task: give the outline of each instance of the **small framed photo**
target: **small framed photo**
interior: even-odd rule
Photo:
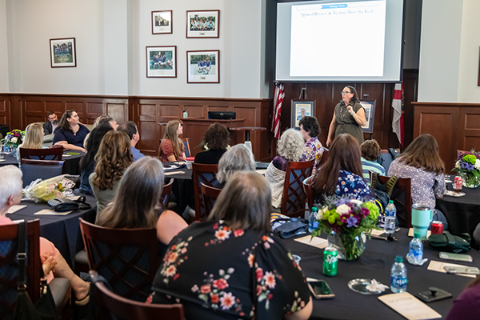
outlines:
[[[292,99],[291,102],[292,117],[291,118],[291,127],[294,128],[299,128],[299,122],[303,117],[308,116],[315,116],[315,101],[307,100],[296,100]]]
[[[146,46],[146,62],[147,78],[177,78],[176,57],[176,46]]]
[[[173,19],[172,10],[166,10],[164,11],[152,11],[152,34],[172,34],[173,32]]]
[[[362,131],[365,133],[373,133],[374,125],[375,114],[376,100],[360,100],[360,103],[364,109],[365,110],[366,124],[365,126],[362,126]]]
[[[187,51],[187,83],[220,83],[220,67],[219,50],[209,50],[207,51]]]
[[[50,39],[51,66],[53,68],[72,67],[76,67],[76,47],[75,38],[59,38],[55,39]]]
[[[200,11],[187,11],[187,27],[186,38],[219,38],[219,10],[202,10]]]

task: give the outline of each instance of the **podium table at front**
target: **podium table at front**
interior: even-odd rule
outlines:
[[[209,126],[214,123],[218,123],[222,125],[228,129],[238,127],[244,126],[245,119],[224,120],[212,119],[189,118],[182,119],[184,128],[183,129],[183,137],[189,139],[191,154],[193,156],[202,151],[197,147],[201,142],[204,138],[206,132]],[[244,141],[237,141],[236,134],[231,134],[230,141],[230,145],[234,145],[238,143]]]

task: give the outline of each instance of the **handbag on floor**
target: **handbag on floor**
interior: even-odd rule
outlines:
[[[27,288],[25,281],[26,271],[26,261],[27,257],[26,250],[26,233],[27,224],[25,220],[19,224],[18,249],[17,259],[18,261],[18,284],[16,304],[14,312],[14,320],[57,320],[56,309],[52,294],[48,285],[45,280],[42,281],[41,290],[41,296],[34,306],[26,290]],[[30,257],[30,259],[34,259],[37,257]]]

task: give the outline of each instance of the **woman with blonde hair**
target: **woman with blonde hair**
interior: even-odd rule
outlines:
[[[175,161],[181,161],[185,160],[185,149],[182,140],[177,136],[183,134],[183,125],[180,121],[176,120],[168,121],[165,131],[160,147],[159,154],[160,159],[162,163],[166,162]]]
[[[259,173],[247,171],[235,172],[219,196],[207,220],[193,224],[178,234],[170,243],[154,281],[152,303],[171,304],[180,299],[183,305],[186,319],[303,319],[308,319],[312,311],[311,296],[304,275],[278,237],[272,234],[270,225],[271,193],[268,182]]]
[[[287,129],[281,136],[277,144],[277,150],[278,156],[275,157],[269,165],[265,173],[265,177],[270,184],[272,189],[272,206],[276,208],[280,208],[282,199],[286,173],[286,170],[288,162],[296,162],[300,161],[304,151],[304,140],[301,133],[294,129]]]
[[[110,130],[102,139],[97,153],[95,157],[96,166],[94,171],[89,177],[89,183],[94,195],[97,200],[97,221],[101,215],[104,208],[111,202],[115,195],[124,172],[133,161],[133,157],[130,151],[130,140],[127,134],[123,132]]]
[[[19,151],[17,154],[17,158],[20,159],[21,157],[21,148],[30,149],[43,149],[43,139],[44,135],[43,126],[41,123],[31,123],[26,127],[25,134],[25,138],[23,143],[19,147]]]
[[[433,220],[442,221],[446,231],[448,228],[448,223],[443,213],[436,209],[436,198],[442,198],[445,192],[445,165],[439,154],[439,149],[438,144],[435,138],[429,134],[423,134],[418,137],[407,147],[403,153],[392,162],[389,168],[388,175],[411,179],[411,189],[412,203],[422,204],[427,206],[434,210],[434,215]]]
[[[158,159],[146,156],[131,164],[125,172],[119,184],[118,189],[113,199],[113,203],[105,208],[96,223],[99,225],[111,228],[121,228],[125,229],[144,228],[156,228],[158,238],[162,244],[167,245],[177,233],[184,229],[187,225],[185,221],[176,213],[162,208],[160,202],[165,178],[163,166]]]

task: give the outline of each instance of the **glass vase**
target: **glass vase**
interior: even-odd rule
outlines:
[[[328,245],[337,249],[338,253],[338,258],[344,260],[353,260],[358,259],[365,249],[366,236],[362,232],[360,236],[354,237],[350,235],[342,233],[340,234],[333,232],[328,236]]]
[[[13,154],[14,159],[18,159],[17,158],[18,147],[14,146],[13,146],[9,148],[11,149],[10,150],[12,151],[12,156]]]
[[[463,172],[458,172],[458,174],[462,179],[462,183],[464,187],[469,188],[475,188],[479,186],[480,184],[480,179],[475,176],[472,174],[467,173]]]

